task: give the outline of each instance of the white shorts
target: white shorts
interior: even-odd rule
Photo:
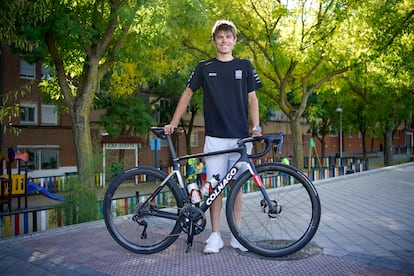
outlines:
[[[218,174],[221,181],[227,173],[240,157],[239,153],[227,153],[229,154],[224,154],[212,156],[205,156],[206,174],[207,180],[211,180],[213,176]],[[238,138],[221,138],[206,136],[205,138],[204,153],[210,152],[230,149],[237,148],[237,144]],[[250,142],[247,146],[247,152],[251,154],[252,145]],[[236,174],[235,179],[243,172],[248,168],[243,168]]]

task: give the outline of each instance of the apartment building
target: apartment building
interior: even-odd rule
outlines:
[[[0,59],[0,96],[9,95],[8,102],[2,104],[8,106],[18,103],[21,109],[19,118],[4,119],[2,123],[8,125],[6,133],[1,132],[0,146],[3,158],[9,147],[14,148],[20,148],[28,151],[30,159],[28,163],[29,169],[35,174],[39,171],[47,171],[52,175],[57,173],[59,174],[76,169],[75,150],[72,135],[70,116],[66,113],[59,110],[56,105],[45,103],[42,95],[39,91],[38,85],[42,78],[49,78],[49,72],[44,68],[40,62],[33,64],[27,63],[19,54],[13,54],[10,48],[2,45]],[[13,94],[19,90],[24,90],[25,94],[14,99]]]

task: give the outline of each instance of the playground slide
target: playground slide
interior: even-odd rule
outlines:
[[[54,200],[64,201],[65,200],[64,197],[51,193],[46,189],[40,186],[33,182],[29,181],[28,184],[28,194],[34,193],[35,192],[39,192],[45,196],[50,198]]]

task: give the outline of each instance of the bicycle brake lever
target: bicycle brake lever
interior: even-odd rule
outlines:
[[[174,129],[174,133],[179,132],[184,132],[184,128],[182,127],[178,127]]]
[[[273,146],[273,147],[275,154],[280,154],[282,153],[283,137],[283,133],[281,136],[280,134],[279,143]]]

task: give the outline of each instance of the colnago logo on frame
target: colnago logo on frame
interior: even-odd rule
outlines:
[[[231,169],[223,180],[216,186],[214,190],[210,195],[206,201],[206,203],[208,206],[212,204],[212,203],[218,195],[222,192],[229,182],[235,176],[238,171],[238,169],[234,167],[234,168]]]

